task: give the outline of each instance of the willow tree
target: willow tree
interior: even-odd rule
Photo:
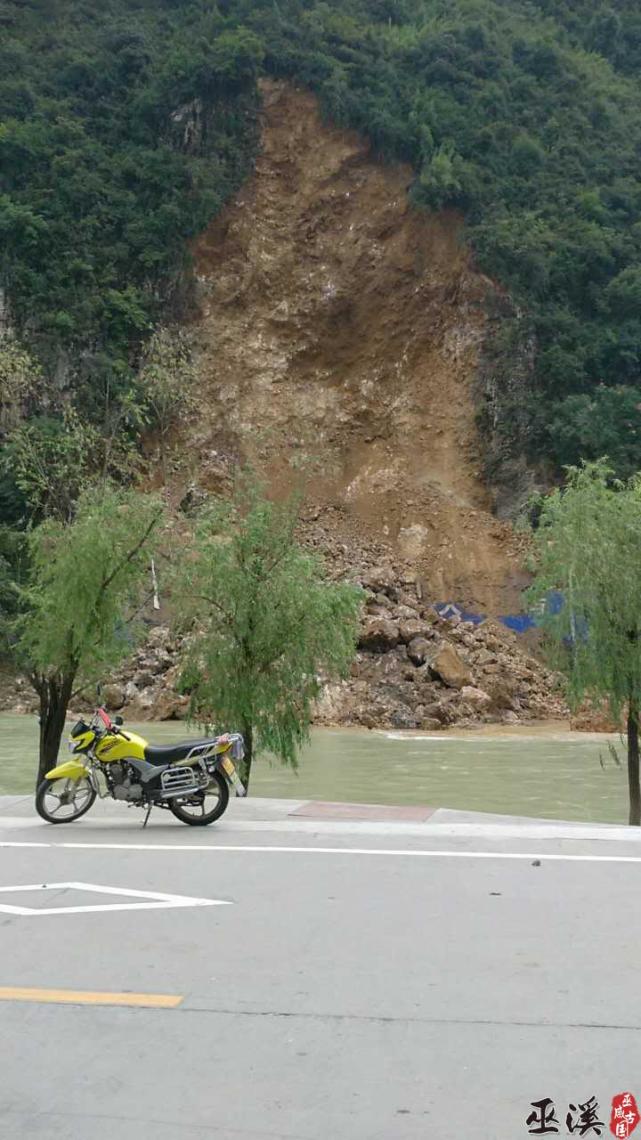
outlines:
[[[639,776],[639,717],[641,706],[641,477],[625,482],[615,481],[605,459],[567,469],[567,483],[544,500],[535,540],[537,569],[530,597],[540,603],[543,612],[541,620],[552,661],[566,676],[570,703],[575,706],[588,698],[596,705],[606,705],[617,724],[625,717],[627,732],[627,759],[629,790],[629,823],[638,827],[641,823],[641,794]],[[554,590],[563,594],[562,605],[549,605],[549,599]]]
[[[71,520],[48,519],[33,529],[28,538],[29,569],[27,585],[20,590],[20,614],[15,624],[14,652],[38,694],[40,707],[40,745],[37,783],[56,761],[68,706],[78,688],[100,679],[130,649],[135,627],[135,616],[150,584],[149,572],[153,538],[163,515],[160,504],[154,498],[102,484],[88,487],[80,494]]]
[[[182,682],[190,694],[192,717],[216,730],[234,730],[243,733],[246,752],[243,780],[248,787],[253,757],[264,749],[295,768],[299,748],[308,738],[314,700],[321,690],[321,673],[325,679],[345,675],[355,652],[361,599],[360,587],[327,580],[321,561],[296,541],[297,506],[295,498],[281,505],[268,500],[254,481],[241,480],[231,502],[219,502],[203,511],[197,520],[191,552],[181,563],[173,599],[184,628],[190,629]]]

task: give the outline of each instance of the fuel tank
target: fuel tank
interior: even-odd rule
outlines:
[[[101,762],[106,763],[130,759],[145,760],[145,749],[148,743],[144,738],[132,732],[122,730],[117,734],[106,733],[95,746],[95,754]]]

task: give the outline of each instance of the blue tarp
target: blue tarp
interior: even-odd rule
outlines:
[[[479,624],[486,620],[486,615],[477,614],[468,611],[454,603],[449,602],[443,603],[436,603],[432,606],[441,617],[447,619],[458,617],[461,621],[470,622],[474,624]]]
[[[520,634],[524,633],[531,629],[535,628],[537,624],[536,619],[529,615],[518,614],[520,615],[502,615],[497,619],[514,632]]]
[[[478,625],[487,620],[487,615],[471,612],[454,602],[433,603],[433,608],[443,619],[458,617],[462,621],[468,622]],[[522,634],[538,626],[537,615],[533,613],[527,614],[521,613],[512,615],[501,615],[496,619],[517,634]],[[559,613],[564,603],[563,595],[556,591],[550,593],[546,601],[546,608],[548,612],[554,615]]]

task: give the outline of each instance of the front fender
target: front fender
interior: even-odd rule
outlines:
[[[86,775],[88,770],[85,765],[76,760],[71,759],[53,768],[45,774],[47,779],[58,779],[65,778],[77,780]]]

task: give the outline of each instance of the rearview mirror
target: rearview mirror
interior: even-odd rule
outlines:
[[[119,727],[123,725],[124,721],[122,716],[118,715],[113,718],[113,723],[117,726]]]

